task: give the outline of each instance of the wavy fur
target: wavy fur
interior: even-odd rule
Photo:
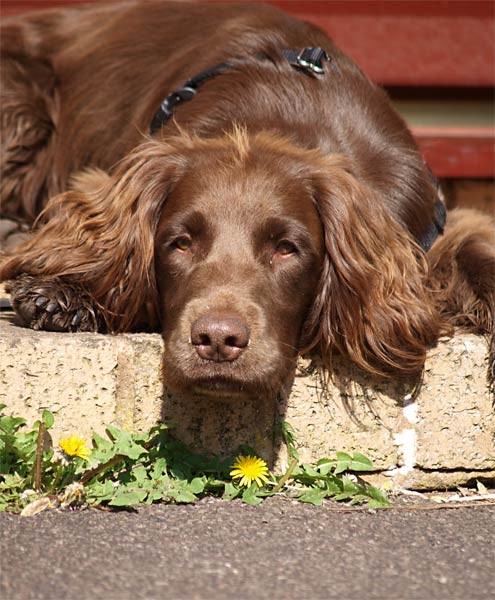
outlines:
[[[0,280],[9,280],[16,309],[26,326],[62,331],[107,330],[118,332],[161,329],[165,340],[165,368],[182,391],[206,386],[221,394],[223,389],[271,394],[293,375],[297,353],[319,347],[329,369],[337,352],[369,372],[382,375],[408,376],[420,373],[429,347],[454,325],[487,334],[493,330],[495,276],[494,229],[490,217],[460,212],[449,216],[446,232],[425,257],[416,242],[432,222],[437,193],[410,132],[385,95],[317,28],[262,4],[189,4],[152,1],[49,11],[7,20],[2,24],[1,55],[2,212],[11,219],[38,220],[32,238],[0,260]],[[206,82],[191,102],[181,104],[152,140],[144,135],[162,99],[188,78],[229,59],[234,67]],[[322,46],[332,58],[323,77],[315,78],[293,68],[283,56],[282,49]],[[214,338],[219,348],[199,348]],[[234,351],[236,331],[244,341]],[[492,375],[495,351],[492,337]]]

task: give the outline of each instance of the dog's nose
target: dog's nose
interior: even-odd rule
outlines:
[[[191,326],[191,341],[200,357],[204,359],[217,362],[234,361],[240,356],[249,343],[249,328],[238,315],[229,314],[215,313],[205,315],[197,319]]]

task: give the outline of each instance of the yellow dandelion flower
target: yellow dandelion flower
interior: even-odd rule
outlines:
[[[249,456],[239,455],[234,461],[230,474],[233,479],[240,479],[239,485],[249,487],[254,480],[260,488],[263,484],[269,481],[268,476],[269,472],[265,461],[255,456]]]
[[[60,440],[59,446],[66,455],[70,457],[78,457],[87,460],[90,455],[90,449],[86,445],[86,441],[76,435],[74,435],[67,438]]]

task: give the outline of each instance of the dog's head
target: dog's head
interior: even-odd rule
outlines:
[[[297,354],[317,347],[328,364],[334,353],[344,354],[367,371],[410,375],[422,369],[426,348],[438,335],[439,320],[423,287],[423,262],[410,235],[389,216],[380,193],[358,179],[352,160],[340,154],[327,155],[299,147],[290,140],[267,133],[249,134],[236,129],[233,134],[209,140],[183,135],[168,141],[150,141],[137,148],[96,192],[68,192],[49,207],[52,217],[39,237],[38,256],[51,237],[53,247],[63,239],[64,254],[50,260],[52,274],[79,279],[100,304],[112,331],[129,331],[144,323],[159,322],[165,341],[165,379],[172,388],[185,394],[208,393],[262,397],[278,393],[293,373]],[[36,257],[33,252],[31,270],[36,270]]]
[[[304,161],[287,142],[260,135],[253,139],[240,132],[217,140],[194,140],[185,155],[182,173],[169,192],[161,213],[155,237],[155,269],[161,323],[166,347],[165,378],[172,386],[187,392],[241,394],[272,396],[279,391],[292,372],[299,349],[305,320],[314,301],[324,261],[324,231]]]

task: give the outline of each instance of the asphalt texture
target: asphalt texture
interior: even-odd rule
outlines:
[[[286,499],[273,498],[256,507],[210,499],[191,505],[144,507],[135,512],[111,512],[92,510],[74,512],[46,511],[30,518],[0,513],[0,596],[3,600],[58,599],[162,599],[236,599],[306,600],[321,599],[482,600],[495,597],[495,505],[432,510],[414,506],[374,511],[350,510],[333,504],[320,507],[298,504]]]

